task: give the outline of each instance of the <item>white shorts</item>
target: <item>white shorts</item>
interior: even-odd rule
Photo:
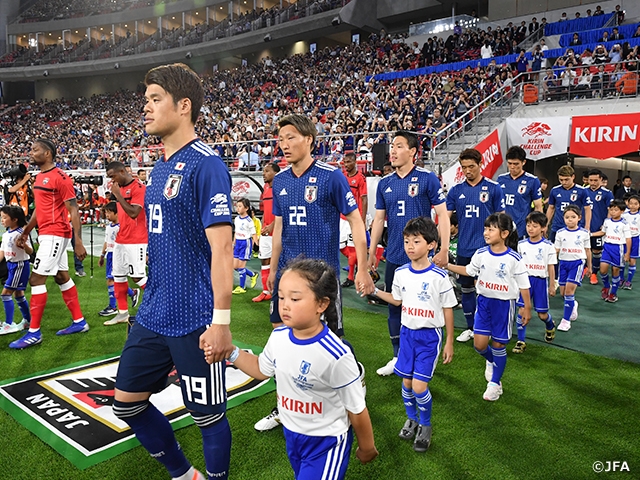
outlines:
[[[113,250],[113,265],[112,269],[113,277],[124,277],[128,276],[136,278],[141,278],[146,276],[146,264],[147,244],[121,244],[115,243]]]
[[[71,238],[67,238],[51,235],[40,235],[39,240],[40,244],[36,256],[34,263],[33,273],[45,276],[53,276],[57,275],[58,271],[69,271],[67,249],[71,242]]]
[[[347,246],[354,246],[353,238],[351,230],[350,223],[346,219],[340,218],[340,241],[339,250]]]
[[[272,236],[260,236],[259,241],[259,253],[258,258],[262,260],[263,259],[270,259],[272,255]]]

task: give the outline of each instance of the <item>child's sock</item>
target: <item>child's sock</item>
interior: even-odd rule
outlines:
[[[415,393],[415,397],[419,411],[419,425],[431,426],[432,398],[432,397],[429,389],[427,388],[422,394]]]
[[[636,270],[636,266],[635,265],[631,265],[629,266],[627,282],[630,283],[632,283]]]
[[[16,297],[17,302],[23,318],[28,321],[32,320],[31,319],[30,309],[29,304],[25,296],[24,295],[20,297]]]
[[[263,289],[264,294],[265,293],[269,293],[269,291],[267,285],[268,279],[270,272],[270,266],[268,265],[263,265],[261,268],[261,277]]]
[[[567,322],[570,318],[575,304],[575,295],[565,295],[564,298],[564,304],[563,319],[567,320]]]
[[[461,301],[463,312],[467,325],[467,329],[473,330],[474,315],[476,308],[476,293],[474,288],[462,288],[462,297]]]
[[[623,284],[625,280],[625,274],[626,264],[621,268],[620,269],[619,275],[621,278]]]
[[[612,295],[616,295],[617,293],[618,288],[620,284],[621,278],[620,276],[614,276],[612,279],[612,285],[610,293]]]
[[[547,330],[551,330],[556,327],[555,326],[554,323],[552,319],[551,313],[548,313],[548,317],[546,320],[542,320],[545,322],[545,326]]]
[[[412,420],[417,422],[418,420],[416,408],[416,401],[414,393],[412,389],[406,387],[403,383],[402,388],[402,396],[408,418]]]
[[[239,286],[244,289],[246,284],[246,278],[247,274],[245,268],[240,268],[235,270],[239,273]]]
[[[109,308],[114,309],[116,308],[116,304],[115,289],[114,285],[108,285],[109,304]]]
[[[520,341],[525,342],[526,330],[526,326],[522,324],[522,317],[519,313],[516,320],[517,328],[517,335],[518,341]]]
[[[601,274],[601,276],[603,283],[603,287],[608,289],[610,288],[609,277],[608,273],[604,273],[606,274]]]
[[[600,268],[602,254],[600,253],[594,253],[592,256],[592,272],[590,273],[596,274],[599,272]]]
[[[493,355],[494,363],[493,374],[491,382],[495,383],[499,385],[505,369],[507,360],[506,347],[498,348],[490,347]]]
[[[40,329],[41,323],[48,296],[46,285],[38,285],[36,286],[32,286],[31,293],[32,291],[30,310],[31,308],[31,318],[29,332],[35,332]]]
[[[476,351],[478,353],[491,363],[495,362],[494,361],[493,354],[490,348],[488,347],[486,348],[482,351],[478,350],[474,345],[474,348]]]
[[[13,299],[11,295],[2,295],[2,300],[4,307],[6,320],[5,321],[6,324],[13,324],[14,311],[15,307],[14,306]]]

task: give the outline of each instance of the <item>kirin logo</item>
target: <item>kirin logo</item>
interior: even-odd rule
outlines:
[[[537,138],[543,136],[551,136],[551,127],[547,124],[540,122],[533,122],[526,127],[522,128],[523,135],[528,136],[532,136],[530,137]]]

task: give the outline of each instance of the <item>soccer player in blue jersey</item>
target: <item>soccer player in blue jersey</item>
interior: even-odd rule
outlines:
[[[484,222],[492,213],[504,213],[505,205],[503,192],[498,183],[484,177],[481,173],[482,155],[477,149],[466,149],[461,152],[459,162],[466,180],[450,189],[447,196],[446,207],[450,214],[456,212],[459,226],[458,245],[456,264],[462,266],[468,265],[476,251],[484,246]],[[460,273],[458,279],[462,292],[462,306],[467,328],[455,339],[460,342],[466,342],[474,337],[474,313],[476,309],[476,292],[474,278]]]
[[[601,170],[597,169],[593,169],[588,172],[588,177],[589,187],[586,191],[592,203],[592,213],[589,232],[597,232],[599,231],[608,215],[608,206],[614,198],[613,193],[602,185],[603,174]],[[591,236],[592,268],[590,276],[590,283],[594,285],[598,284],[597,272],[599,272],[604,240],[604,236]]]
[[[395,270],[401,266],[409,263],[409,258],[405,252],[403,230],[408,220],[419,217],[431,217],[431,211],[433,207],[438,218],[441,247],[440,251],[434,258],[434,263],[441,267],[447,265],[450,236],[450,224],[445,205],[445,198],[439,181],[435,174],[414,165],[419,145],[417,136],[407,131],[398,131],[394,136],[390,148],[390,160],[396,171],[380,179],[376,194],[376,212],[372,225],[369,258],[369,268],[376,269],[376,249],[382,235],[386,218],[388,235],[386,255],[385,290],[391,292]],[[393,351],[393,358],[385,365],[377,370],[378,375],[387,376],[393,374],[399,351],[401,323],[401,306],[388,305],[388,325]]]
[[[282,325],[278,305],[278,282],[286,263],[300,255],[324,260],[333,267],[337,275],[335,282],[339,282],[339,236],[340,214],[345,216],[350,225],[357,256],[358,268],[355,278],[355,287],[358,292],[365,295],[372,293],[375,287],[367,269],[367,248],[365,227],[355,199],[347,181],[341,170],[314,159],[312,153],[317,131],[312,121],[304,115],[292,114],[281,118],[278,122],[278,142],[289,167],[282,170],[274,177],[272,184],[274,221],[271,263],[268,285],[272,298],[270,320],[274,328]],[[279,424],[277,406],[269,415],[256,423],[255,428],[261,431],[272,429]],[[339,307],[336,334],[341,338],[344,334],[342,323],[342,309]],[[337,304],[342,305],[340,293]]]
[[[549,197],[549,205],[547,211],[547,217],[551,225],[549,235],[549,240],[553,243],[555,240],[556,232],[565,227],[563,214],[566,207],[571,204],[576,205],[582,210],[582,219],[579,225],[590,231],[592,211],[592,201],[587,193],[587,189],[579,185],[575,184],[575,170],[569,165],[564,165],[558,169],[557,173],[560,184],[552,188]]]
[[[150,454],[164,465],[174,480],[202,480],[206,478],[190,464],[176,440],[169,422],[158,409],[149,402],[149,396],[166,386],[167,376],[175,364],[180,380],[184,403],[201,432],[208,479],[228,479],[232,435],[226,418],[225,359],[233,350],[229,326],[233,270],[231,214],[231,181],[227,168],[213,150],[196,137],[194,126],[204,99],[200,78],[184,64],[172,64],[155,68],[147,72],[144,114],[145,131],[162,139],[165,153],[152,170],[146,191],[145,202],[149,225],[148,234],[149,273],[145,296],[121,355],[115,387],[114,414],[127,423]],[[201,349],[206,345],[213,364],[208,364]],[[191,290],[187,296],[180,292],[179,285],[189,285]]]
[[[540,181],[536,176],[524,171],[523,167],[526,162],[526,154],[523,148],[519,146],[512,146],[506,153],[507,166],[509,171],[501,175],[497,178],[497,182],[503,190],[505,198],[505,212],[510,215],[516,224],[518,230],[518,234],[521,239],[526,236],[526,219],[531,210],[532,203],[535,211],[542,212],[543,207]]]

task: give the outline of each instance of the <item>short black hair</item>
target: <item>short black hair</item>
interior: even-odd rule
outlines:
[[[112,201],[111,201],[104,205],[103,209],[106,213],[106,211],[110,211],[117,214],[117,206],[116,202]]]
[[[407,142],[409,149],[415,149],[417,154],[419,147],[419,143],[417,135],[414,134],[408,131],[402,130],[398,130],[394,135],[393,139],[400,137],[404,138]]]
[[[547,227],[548,221],[548,220],[545,214],[541,212],[537,211],[532,211],[534,212],[529,213],[526,218],[526,223],[535,223],[539,225],[543,228]]]
[[[612,199],[609,205],[609,208],[616,207],[623,211],[627,210],[626,209],[626,204],[624,199]]]
[[[113,161],[106,165],[105,171],[113,170],[114,171],[119,171],[126,170],[125,165],[122,163],[117,161]]]
[[[595,168],[588,171],[587,170],[586,176],[597,175],[602,179],[603,174],[601,170],[599,169]]]
[[[4,205],[0,210],[3,214],[4,213],[11,218],[17,221],[18,227],[23,227],[27,224],[26,217],[24,211],[21,206],[13,205]]]
[[[511,147],[507,150],[506,157],[507,160],[512,159],[514,159],[522,161],[526,161],[526,153],[525,151],[522,147],[515,145]]]
[[[403,230],[403,236],[407,236],[411,235],[416,236],[422,236],[427,243],[437,242],[439,237],[438,234],[437,227],[432,219],[427,217],[416,217],[416,218],[409,220]]]
[[[50,151],[53,161],[56,157],[57,153],[57,149],[56,145],[51,139],[43,137],[42,137],[35,139],[34,143],[38,143],[40,144],[45,148]]]

